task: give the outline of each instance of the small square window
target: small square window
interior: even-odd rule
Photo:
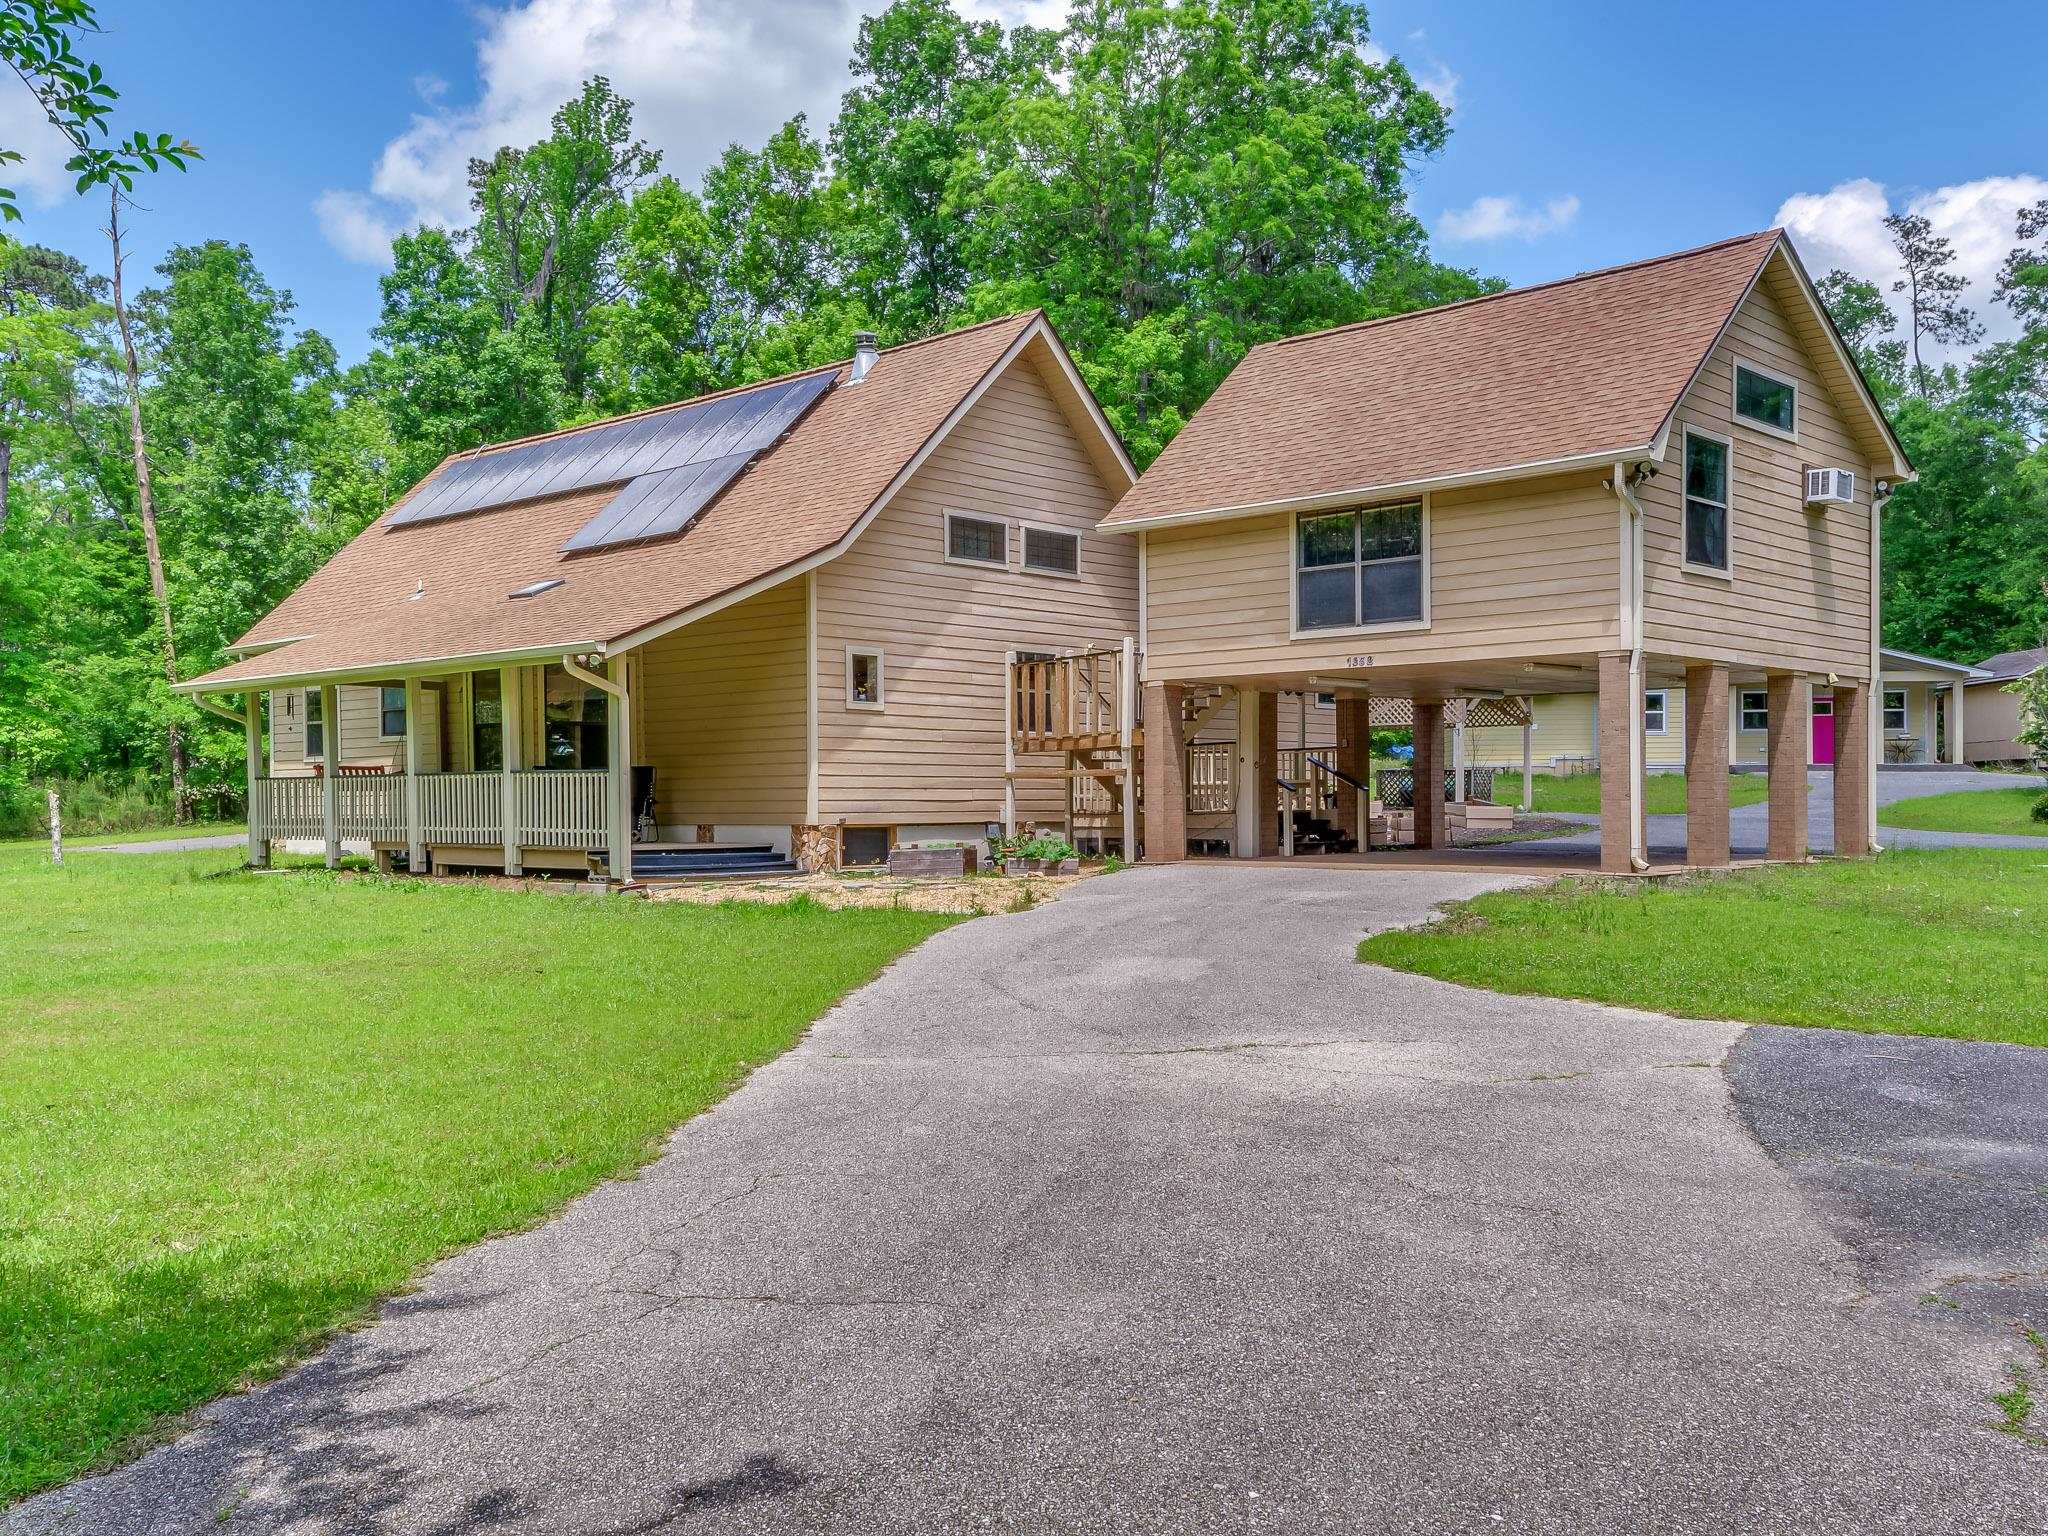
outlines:
[[[1644,729],[1647,734],[1665,734],[1668,727],[1668,694],[1666,690],[1649,690],[1644,694]]]
[[[1734,411],[1738,418],[1788,437],[1794,436],[1796,429],[1796,385],[1738,362],[1734,368]]]
[[[1764,690],[1741,691],[1739,729],[1746,732],[1762,732],[1768,730],[1768,692]]]
[[[849,708],[880,710],[884,707],[883,654],[879,647],[849,647],[847,652],[846,673],[846,701]]]
[[[1892,734],[1905,734],[1908,728],[1907,693],[1905,689],[1884,689],[1883,694],[1883,731]]]
[[[1027,569],[1043,573],[1072,576],[1078,574],[1079,534],[1071,532],[1028,526],[1024,528],[1023,563]]]
[[[402,739],[406,733],[406,689],[402,686],[385,686],[380,689],[380,735],[386,739]]]
[[[1001,567],[1008,565],[1008,525],[1000,520],[980,518],[949,512],[946,517],[947,558],[952,561]]]

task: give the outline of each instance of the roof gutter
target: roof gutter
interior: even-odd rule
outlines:
[[[232,693],[309,683],[334,684],[381,681],[409,676],[428,677],[533,661],[554,661],[565,653],[606,656],[612,648],[605,642],[592,640],[565,642],[486,653],[407,658],[366,666],[279,672],[220,680],[207,677],[172,684],[174,691],[190,695]]]
[[[1487,469],[1348,488],[1300,496],[1144,517],[1107,519],[1097,525],[1098,531],[1113,533],[1179,526],[1282,512],[1309,511],[1355,505],[1362,501],[1607,467],[1618,458],[1631,460],[1658,456],[1653,442]]]

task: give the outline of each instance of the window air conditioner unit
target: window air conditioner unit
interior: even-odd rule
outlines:
[[[1854,503],[1855,477],[1852,471],[1839,468],[1806,468],[1805,473],[1805,502],[1808,507],[1847,506]]]

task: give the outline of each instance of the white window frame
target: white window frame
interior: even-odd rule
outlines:
[[[1063,580],[1079,580],[1081,576],[1082,535],[1078,529],[1045,522],[1019,520],[1016,525],[1018,532],[1016,541],[1019,569],[1027,574]],[[1075,569],[1070,572],[1031,564],[1029,560],[1029,533],[1033,531],[1072,539],[1075,552]]]
[[[302,696],[302,757],[307,761],[324,761],[324,734],[328,727],[321,705],[322,692],[319,688],[299,689]],[[316,710],[322,710],[319,726],[322,732],[322,745],[319,749],[314,746],[312,732],[315,723],[314,716]]]
[[[844,698],[847,709],[881,712],[885,711],[886,693],[886,669],[884,648],[878,645],[852,642],[846,646],[845,655]],[[856,656],[870,656],[874,660],[876,697],[870,702],[855,699],[854,669]]]
[[[1661,736],[1668,734],[1669,724],[1669,689],[1645,689],[1644,696],[1644,731],[1646,735]],[[1654,728],[1648,724],[1653,699],[1657,701],[1655,708],[1658,723]]]
[[[1735,456],[1733,439],[1698,427],[1687,426],[1682,430],[1677,489],[1680,518],[1680,554],[1683,571],[1732,583],[1735,574],[1734,541]],[[1687,490],[1687,470],[1690,439],[1695,436],[1720,443],[1726,451],[1726,468],[1724,488],[1724,540],[1728,563],[1724,569],[1696,563],[1687,557],[1687,503],[1692,499]]]
[[[1911,734],[1909,690],[1904,687],[1886,687],[1881,689],[1881,719],[1883,732],[1890,735],[1903,736]],[[1895,728],[1889,721],[1892,710],[1889,700],[1895,693],[1899,699],[1898,711],[1899,723]]]
[[[943,537],[942,554],[946,563],[987,570],[1009,570],[1012,542],[1010,521],[1002,517],[961,510],[946,509],[943,514]],[[1003,534],[1003,554],[1001,559],[993,561],[956,556],[952,552],[951,528],[957,519],[1000,527]]]
[[[1793,442],[1797,442],[1801,410],[1800,399],[1801,390],[1798,381],[1740,356],[1732,356],[1731,361],[1730,383],[1731,389],[1731,419],[1742,427]],[[1737,373],[1744,370],[1793,391],[1793,428],[1789,431],[1741,414],[1736,403],[1739,399]]]
[[[1766,734],[1769,726],[1769,689],[1746,689],[1737,691],[1737,728],[1739,733]],[[1747,701],[1753,697],[1764,701],[1757,711],[1764,723],[1753,726],[1746,722],[1751,712]]]
[[[1284,521],[1280,531],[1285,543],[1285,560],[1289,601],[1289,639],[1297,641],[1359,635],[1426,631],[1431,627],[1432,551],[1432,496],[1426,491],[1420,496],[1298,510]],[[1421,611],[1418,619],[1397,619],[1359,625],[1302,628],[1299,615],[1300,567],[1299,523],[1302,519],[1406,505],[1420,500],[1421,551],[1420,556]],[[1354,558],[1352,570],[1362,569]]]
[[[384,694],[388,691],[398,692],[401,697],[400,709],[402,713],[409,710],[409,705],[405,700],[406,690],[402,684],[393,689],[387,685],[378,685],[378,718],[380,742],[399,742],[405,739],[404,730],[394,735],[383,730],[385,709]]]

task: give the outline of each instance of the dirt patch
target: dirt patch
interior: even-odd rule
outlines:
[[[829,908],[897,908],[916,911],[976,915],[1013,911],[1055,899],[1090,873],[1050,876],[897,877],[824,874],[745,881],[707,881],[652,887],[647,900],[713,904],[734,900],[773,904],[807,897]]]

